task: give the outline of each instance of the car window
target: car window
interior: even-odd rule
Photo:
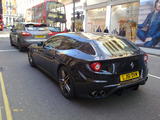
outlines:
[[[79,46],[79,50],[83,52],[91,55],[95,55],[95,51],[91,45],[90,43],[86,43],[82,42],[80,48]]]
[[[46,27],[38,27],[28,26],[30,27],[26,27],[24,28],[28,31],[48,31],[48,28]]]
[[[41,25],[35,24],[27,24],[26,26],[25,24],[25,29],[28,31],[48,31],[49,30],[47,26],[42,24],[43,25],[39,24]]]
[[[71,49],[75,49],[79,47],[80,47],[81,44],[79,44],[81,43],[69,37],[63,37],[61,45],[56,49],[64,50]]]
[[[121,38],[116,37],[104,36],[103,37],[99,37],[97,40],[97,43],[100,49],[106,53],[106,54],[115,56],[120,55],[126,55],[131,54],[135,51],[137,51],[137,49],[126,40]]]
[[[17,30],[22,30],[23,27],[22,24],[17,24],[16,27]]]
[[[18,25],[17,23],[14,27],[14,29],[16,29],[17,31]]]
[[[56,27],[49,27],[49,30],[52,32],[60,32],[61,31],[60,28]]]
[[[61,36],[55,36],[57,37],[53,37],[46,41],[44,44],[45,47],[53,48],[57,48],[60,47],[63,37]]]

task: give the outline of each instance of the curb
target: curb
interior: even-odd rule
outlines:
[[[141,47],[139,48],[141,49],[148,54],[153,55],[160,57],[160,49],[149,48]]]
[[[159,57],[160,57],[160,55],[149,53],[146,54],[153,55]]]

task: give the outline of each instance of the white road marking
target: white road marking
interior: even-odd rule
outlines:
[[[7,37],[9,37],[9,34],[0,34],[0,38]]]
[[[9,49],[7,50],[0,50],[0,52],[14,52],[19,50],[13,49]]]
[[[153,55],[149,55],[149,57],[153,57],[160,58],[160,56]]]
[[[150,74],[147,74],[150,76],[155,78],[160,79],[160,77]]]
[[[0,105],[0,120],[3,120],[2,117],[3,119],[2,114],[2,107]]]

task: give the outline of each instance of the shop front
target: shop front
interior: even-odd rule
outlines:
[[[85,31],[90,32],[96,32],[97,28],[100,26],[102,33],[107,26],[108,28],[110,33],[111,33],[123,36],[128,38],[129,40],[134,41],[136,40],[136,28],[138,23],[138,19],[139,9],[140,4],[139,0],[120,0],[116,1],[112,0],[104,0],[88,2],[88,0],[87,0],[86,15],[87,15],[86,20],[87,21],[86,24]]]
[[[106,7],[101,8],[93,9],[87,11],[87,20],[88,18],[87,25],[87,31],[90,32],[96,32],[98,27],[100,27],[101,31],[104,31],[105,27],[106,15]]]
[[[117,5],[113,5],[111,8],[112,13],[111,14],[111,19],[110,30],[113,32],[111,33],[117,34],[121,36],[127,37],[129,40],[134,41],[136,40],[136,29],[138,21],[139,7],[139,2],[131,2],[133,3],[128,3]]]

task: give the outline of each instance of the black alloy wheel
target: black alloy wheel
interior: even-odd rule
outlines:
[[[71,99],[75,97],[74,90],[74,86],[72,76],[71,76],[66,68],[67,67],[61,67],[59,70],[58,74],[59,76],[58,75],[60,89],[62,93],[62,95],[68,99]]]
[[[28,51],[28,60],[31,66],[34,67],[35,67],[35,65],[32,55],[30,51]]]

